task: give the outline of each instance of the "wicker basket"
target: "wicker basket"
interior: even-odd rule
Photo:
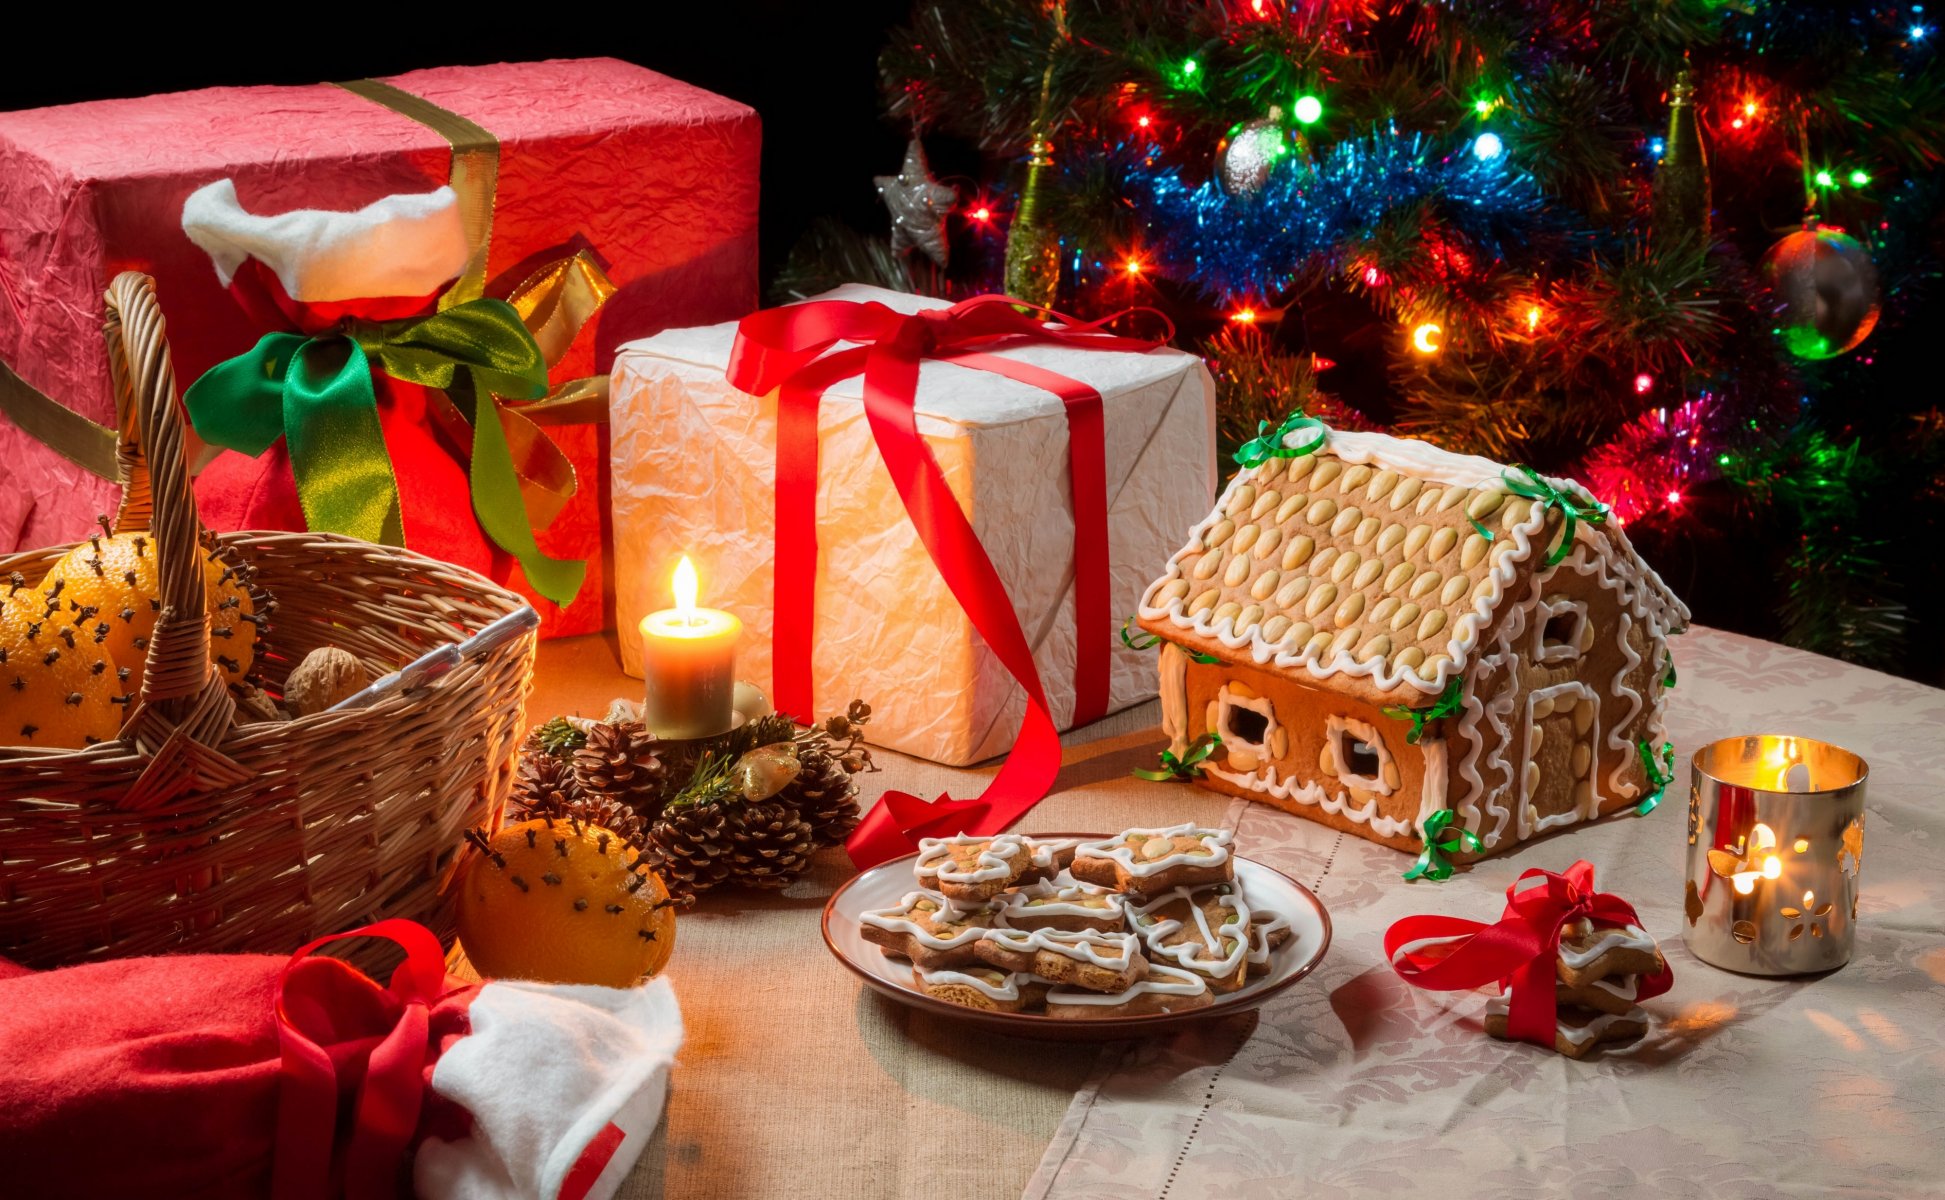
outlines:
[[[450,941],[454,925],[441,887],[467,827],[497,818],[510,786],[535,649],[531,633],[468,661],[425,689],[362,710],[242,725],[227,687],[213,668],[198,548],[200,528],[184,460],[183,435],[162,318],[149,277],[125,272],[109,288],[107,333],[118,392],[138,431],[120,450],[125,493],[117,529],[151,529],[158,551],[163,608],[151,642],[144,684],[118,740],[79,751],[0,750],[0,955],[37,967],[171,951],[287,953],[318,936],[388,916],[414,918]],[[219,539],[256,565],[258,582],[279,601],[262,674],[273,691],[306,652],[328,643],[353,652],[377,676],[522,606],[522,599],[473,573],[408,552],[329,535],[246,531]],[[0,557],[0,570],[38,579],[67,548]]]

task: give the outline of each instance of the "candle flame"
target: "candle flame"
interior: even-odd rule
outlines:
[[[1762,874],[1765,879],[1775,880],[1781,875],[1781,862],[1778,856],[1771,854],[1766,857],[1763,864]]]
[[[695,623],[699,584],[697,573],[689,557],[683,554],[673,574],[672,587],[677,611],[683,623],[690,624]]]

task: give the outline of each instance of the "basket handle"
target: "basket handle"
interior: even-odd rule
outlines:
[[[178,732],[205,746],[219,745],[234,721],[235,708],[225,683],[211,662],[200,525],[186,463],[183,423],[166,336],[166,325],[157,301],[153,278],[137,272],[122,272],[108,288],[105,329],[111,372],[124,415],[118,453],[125,494],[115,522],[117,532],[148,529],[155,542],[161,610],[150,642],[139,708],[123,738],[157,745]]]

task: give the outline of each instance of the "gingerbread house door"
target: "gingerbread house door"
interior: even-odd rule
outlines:
[[[1521,839],[1591,817],[1595,811],[1593,768],[1600,727],[1599,698],[1592,688],[1581,682],[1569,681],[1535,689],[1528,694],[1525,708],[1523,768],[1518,833]]]

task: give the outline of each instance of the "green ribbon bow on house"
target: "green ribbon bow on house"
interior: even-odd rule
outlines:
[[[1182,757],[1178,758],[1169,750],[1160,751],[1161,770],[1136,768],[1131,772],[1136,777],[1151,781],[1190,781],[1203,775],[1200,764],[1211,756],[1221,742],[1220,734],[1204,733],[1192,743]]]
[[[1253,468],[1272,458],[1294,459],[1314,453],[1323,447],[1328,434],[1328,427],[1320,420],[1304,415],[1300,409],[1290,413],[1273,432],[1266,421],[1259,421],[1258,436],[1240,446],[1233,456],[1233,461],[1245,468]],[[1318,432],[1317,437],[1293,447],[1285,444],[1289,435],[1307,428],[1315,428]]]
[[[1143,651],[1153,648],[1166,640],[1157,635],[1145,632],[1131,633],[1131,628],[1134,617],[1125,619],[1120,631],[1120,641],[1129,649]],[[1198,652],[1188,652],[1193,661],[1207,665],[1222,661],[1214,656]]]
[[[315,337],[288,333],[266,334],[252,350],[215,366],[192,384],[184,398],[195,430],[205,441],[257,457],[283,436],[308,527],[391,545],[404,544],[399,494],[377,410],[371,372],[379,369],[396,379],[444,391],[472,427],[471,492],[474,511],[487,536],[519,561],[535,591],[559,604],[571,600],[585,575],[585,563],[548,558],[537,546],[495,396],[535,401],[548,393],[548,362],[516,309],[502,300],[481,298],[459,303],[428,316],[378,322],[351,320]]]
[[[1676,686],[1677,678],[1675,665],[1672,658],[1672,653],[1667,653],[1666,658],[1666,673],[1662,681],[1662,688],[1671,689]]]
[[[1562,512],[1564,520],[1560,535],[1544,562],[1549,568],[1558,564],[1571,550],[1577,521],[1585,520],[1592,524],[1604,523],[1609,513],[1609,507],[1598,501],[1583,502],[1577,495],[1557,488],[1531,468],[1521,463],[1502,471],[1502,478],[1511,493],[1533,500],[1540,508],[1553,507]],[[1495,534],[1474,518],[1469,518],[1474,528],[1487,542],[1495,541]],[[1517,476],[1513,472],[1521,472],[1524,478]]]
[[[1426,818],[1423,827],[1424,847],[1415,863],[1402,877],[1408,881],[1424,878],[1440,882],[1450,877],[1455,869],[1448,856],[1464,849],[1477,853],[1484,849],[1483,841],[1475,834],[1462,827],[1451,827],[1456,816],[1450,809],[1436,811]]]
[[[1412,726],[1406,736],[1407,743],[1415,745],[1420,741],[1425,726],[1429,721],[1455,715],[1461,711],[1463,704],[1463,690],[1461,678],[1454,675],[1433,705],[1415,708],[1398,705],[1390,705],[1380,708],[1383,714],[1394,719],[1409,720]]]
[[[1637,741],[1637,748],[1646,776],[1653,787],[1649,794],[1641,801],[1636,810],[1638,814],[1644,816],[1651,812],[1663,799],[1666,789],[1674,781],[1674,755],[1672,743],[1663,742],[1662,751],[1662,765],[1658,766],[1650,743],[1646,741]]]

